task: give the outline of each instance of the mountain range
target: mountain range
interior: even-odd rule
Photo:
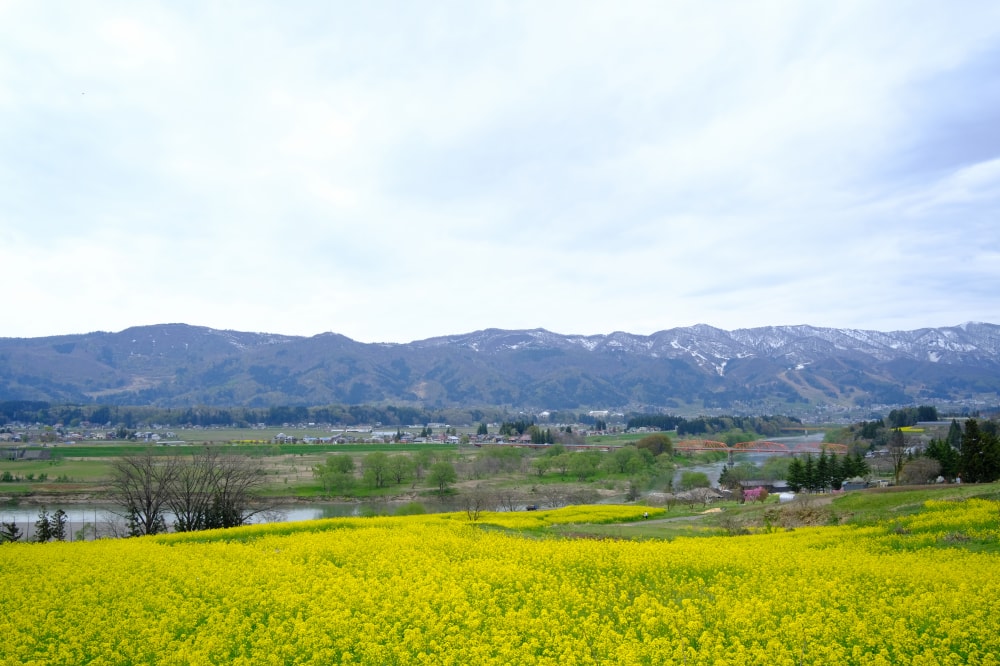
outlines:
[[[361,343],[331,332],[309,337],[219,330],[183,324],[141,326],[120,331],[32,338],[0,338],[0,400],[38,400],[61,403],[179,406],[245,406],[355,404],[407,404],[435,407],[494,405],[515,408],[569,409],[692,410],[719,408],[735,412],[790,413],[797,408],[844,408],[918,404],[995,405],[1000,387],[1000,325],[968,322],[958,326],[889,332],[805,326],[775,326],[727,331],[705,325],[669,329],[652,334],[562,335],[543,330],[484,330],[405,343]]]

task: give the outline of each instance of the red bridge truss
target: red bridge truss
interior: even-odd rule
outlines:
[[[736,443],[732,447],[722,442],[710,440],[683,440],[675,443],[674,448],[680,451],[720,451],[732,454],[739,453],[783,453],[787,454],[812,452],[819,453],[824,449],[830,453],[847,454],[848,450],[847,445],[837,443],[811,442],[797,444],[790,446],[784,443],[762,440]]]

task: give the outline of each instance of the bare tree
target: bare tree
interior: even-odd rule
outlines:
[[[567,493],[562,490],[558,487],[553,485],[543,485],[536,491],[541,497],[540,503],[543,507],[552,508],[556,508],[564,506],[568,503],[567,498]]]
[[[894,485],[899,485],[900,481],[900,475],[907,458],[907,448],[905,436],[899,428],[895,428],[889,437],[887,449],[893,468]]]
[[[233,527],[245,524],[255,515],[268,510],[273,507],[259,505],[256,492],[266,481],[264,474],[250,459],[244,456],[229,455],[217,457],[215,463],[216,476],[212,497],[212,505],[207,528]]]
[[[933,483],[941,472],[941,466],[940,462],[931,458],[923,457],[918,457],[905,463],[900,475],[901,483],[908,484],[924,484]]]
[[[169,496],[169,489],[179,469],[179,459],[174,456],[154,456],[148,448],[144,453],[115,460],[112,465],[111,489],[114,503],[123,510],[122,517],[129,523],[129,533],[134,536],[155,534],[166,531],[165,514]]]
[[[494,499],[490,492],[477,485],[470,490],[462,495],[463,503],[469,520],[474,522],[479,519],[481,512],[488,510],[493,506]]]
[[[219,472],[217,463],[218,457],[215,452],[207,450],[202,453],[197,453],[185,464],[180,465],[177,473],[170,483],[167,502],[170,510],[175,516],[174,527],[176,531],[206,530],[212,509],[215,488],[218,482]]]
[[[500,487],[495,491],[495,495],[499,509],[505,511],[513,511],[517,510],[518,506],[524,502],[522,494],[517,489],[510,487]]]
[[[154,534],[167,531],[166,516],[168,511],[174,515],[174,530],[181,531],[232,527],[245,524],[255,515],[270,508],[258,504],[256,492],[266,481],[263,472],[246,456],[224,455],[212,450],[206,450],[186,460],[176,455],[153,456],[151,452],[119,459],[113,464],[112,493],[115,503],[123,510],[121,517],[127,521],[129,535]]]

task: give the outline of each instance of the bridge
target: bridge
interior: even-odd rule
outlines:
[[[846,455],[848,451],[847,445],[836,443],[814,442],[805,442],[791,445],[781,442],[762,440],[739,442],[731,446],[719,441],[707,440],[682,440],[674,444],[675,451],[685,452],[704,451],[720,451],[728,453],[731,463],[736,453],[777,453],[789,455],[799,453],[821,453],[824,449],[830,453]]]

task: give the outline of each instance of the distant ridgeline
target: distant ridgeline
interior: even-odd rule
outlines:
[[[255,425],[278,426],[290,423],[317,423],[347,426],[381,424],[385,426],[406,426],[433,423],[467,424],[523,422],[525,427],[536,423],[593,425],[599,422],[603,425],[630,429],[677,430],[679,435],[716,433],[739,430],[771,437],[802,423],[798,418],[784,416],[759,416],[755,417],[723,416],[688,418],[664,414],[627,414],[614,418],[570,411],[549,412],[546,418],[519,416],[516,420],[507,412],[495,409],[447,410],[424,410],[410,407],[339,405],[319,407],[277,406],[266,409],[231,408],[225,409],[207,407],[182,409],[96,405],[56,405],[41,401],[2,401],[0,405],[0,428],[10,422],[73,427],[85,422],[92,427],[133,428],[141,424],[156,424],[175,427],[188,426],[224,426],[251,427]]]
[[[398,344],[363,343],[332,333],[308,337],[217,330],[180,324],[137,327],[116,333],[101,332],[41,338],[0,338],[0,401],[42,401],[51,405],[92,404],[186,409],[199,406],[232,411],[232,421],[269,422],[275,405],[290,405],[287,421],[298,421],[305,410],[321,405],[351,405],[355,411],[338,408],[322,421],[404,423],[451,410],[467,413],[482,405],[501,415],[569,410],[575,415],[591,410],[646,413],[785,414],[808,416],[850,412],[859,416],[922,403],[973,410],[995,406],[1000,389],[1000,325],[971,323],[959,326],[888,332],[796,326],[781,326],[727,331],[702,325],[664,330],[653,334],[563,335],[543,330],[487,330]],[[400,405],[392,415],[387,407],[372,408],[365,405]],[[198,422],[196,413],[185,420]]]

